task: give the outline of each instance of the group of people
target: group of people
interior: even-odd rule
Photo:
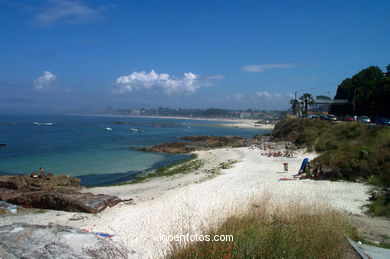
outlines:
[[[262,156],[275,157],[293,157],[293,153],[292,152],[291,147],[287,142],[285,145],[284,151],[279,147],[273,146],[269,143],[264,143],[266,144],[260,145],[263,147],[259,147],[263,150],[269,152],[262,152],[261,154]],[[278,150],[275,149],[279,148],[278,149]]]
[[[39,174],[35,172],[34,171],[31,175],[31,177],[36,178],[43,178],[45,176],[45,172],[44,168],[40,167],[39,170]]]

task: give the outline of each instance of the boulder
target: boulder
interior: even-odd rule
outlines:
[[[108,207],[118,204],[121,200],[115,196],[104,195],[102,194],[96,195],[89,193],[82,193],[78,191],[80,187],[80,179],[65,175],[49,175],[41,177],[33,177],[26,175],[10,176],[0,176],[0,200],[14,204],[20,205],[29,208],[36,208],[62,210],[74,212],[79,212],[96,213],[101,211]]]
[[[203,150],[211,148],[230,147],[234,147],[245,146],[247,143],[245,139],[241,137],[235,136],[214,136],[197,135],[193,136],[187,136],[180,139],[187,141],[185,142],[171,142],[165,143],[151,147],[143,148],[139,150],[150,152],[166,153],[177,154],[182,154],[189,153],[196,150]]]
[[[95,256],[99,254],[99,258],[123,258],[132,254],[122,245],[110,239],[97,236],[96,234],[89,232],[84,232],[80,230],[64,226],[56,225],[52,225],[46,226],[17,223],[12,225],[0,226],[0,258],[98,258]]]
[[[189,153],[196,150],[195,147],[193,147],[189,146],[189,143],[173,142],[170,142],[162,144],[151,147],[147,147],[140,149],[141,151],[152,152],[160,153],[179,154],[184,154]]]

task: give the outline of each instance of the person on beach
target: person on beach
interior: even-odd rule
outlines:
[[[41,166],[39,169],[39,175],[40,179],[42,177],[44,177],[44,170]]]

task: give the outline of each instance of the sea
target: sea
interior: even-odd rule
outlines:
[[[192,135],[205,135],[224,136],[233,135],[245,137],[251,137],[269,132],[267,130],[234,128],[219,126],[225,122],[197,120],[136,117],[104,116],[58,115],[0,115],[0,144],[7,144],[0,146],[0,174],[27,174],[38,171],[40,167],[44,168],[46,173],[58,174],[63,173],[80,178],[82,186],[97,186],[114,184],[130,180],[140,173],[158,168],[187,158],[190,155],[179,155],[154,153],[139,151],[139,148],[151,146],[167,142],[180,141],[180,137]]]

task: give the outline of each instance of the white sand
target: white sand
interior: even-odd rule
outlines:
[[[102,232],[114,233],[127,247],[135,252],[133,256],[144,258],[154,258],[163,256],[169,248],[169,244],[154,240],[159,234],[184,234],[197,232],[205,225],[219,222],[230,215],[244,209],[254,196],[268,194],[272,199],[272,204],[298,199],[305,202],[325,203],[348,213],[362,214],[361,206],[366,203],[368,186],[357,183],[303,180],[289,181],[277,181],[281,177],[290,177],[297,172],[304,157],[314,158],[315,154],[298,153],[296,158],[269,157],[261,156],[261,150],[248,148],[225,148],[198,152],[199,158],[205,161],[205,165],[197,172],[183,176],[175,176],[168,179],[154,179],[147,182],[133,185],[95,188],[87,190],[96,193],[113,194],[125,199],[135,198],[134,204],[120,204],[95,215],[57,211],[50,211],[38,214],[3,217],[0,223],[2,225],[18,222],[41,224],[55,223]],[[222,170],[221,174],[212,178],[206,178],[210,175],[205,170],[216,167],[220,163],[229,159],[240,160],[233,168]],[[283,162],[288,162],[290,173],[277,173],[283,171]]]
[[[256,123],[256,120],[240,120],[239,122],[233,123],[229,123],[219,124],[220,126],[229,127],[239,128],[258,129],[267,129],[271,130],[273,129],[275,125],[271,124],[262,124]]]

